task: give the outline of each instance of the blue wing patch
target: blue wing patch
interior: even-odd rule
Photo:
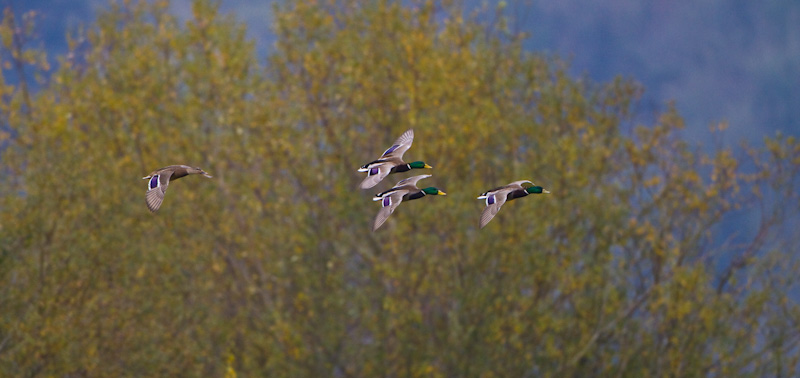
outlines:
[[[390,206],[392,201],[391,202],[391,198],[387,196],[387,197],[384,198],[382,202],[382,206],[385,207]]]
[[[151,190],[159,186],[159,176],[161,175],[155,175],[150,179],[149,184],[149,189],[151,189]]]
[[[493,205],[496,201],[495,196],[494,194],[487,196],[487,206],[489,205]]]
[[[393,145],[384,152],[382,156],[386,156],[388,154],[394,152],[398,147],[399,149],[400,145]]]
[[[370,176],[375,175],[379,173],[379,168],[371,168],[369,171],[368,176]]]

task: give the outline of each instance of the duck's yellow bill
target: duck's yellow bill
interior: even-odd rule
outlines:
[[[446,193],[440,190],[439,190],[437,194],[440,195],[446,195]]]
[[[424,168],[433,168],[433,167],[427,164],[426,165],[425,163]]]

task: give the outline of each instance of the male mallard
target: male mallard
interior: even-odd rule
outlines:
[[[374,201],[382,201],[382,207],[375,219],[373,228],[373,232],[379,228],[388,218],[402,201],[408,201],[421,198],[427,195],[446,195],[446,193],[434,187],[428,187],[420,190],[416,185],[419,180],[432,176],[430,175],[418,175],[401,180],[391,189],[375,195]]]
[[[146,202],[148,207],[151,212],[156,212],[160,207],[163,201],[164,195],[171,180],[175,180],[191,174],[201,174],[206,177],[211,178],[213,177],[200,168],[183,165],[172,165],[154,171],[142,179],[149,179],[148,188],[146,195]]]
[[[386,150],[379,159],[364,165],[357,171],[362,172],[367,172],[368,176],[364,179],[360,185],[360,189],[368,189],[374,187],[390,173],[404,172],[412,169],[433,168],[422,161],[417,161],[409,163],[405,163],[402,159],[403,154],[410,148],[414,137],[413,130],[409,129],[398,138],[393,145]]]
[[[480,220],[480,228],[485,227],[494,217],[505,202],[532,194],[547,194],[551,193],[540,186],[537,186],[530,181],[526,180],[522,180],[513,182],[507,185],[490,190],[481,194],[477,199],[486,199],[486,206],[482,212]]]

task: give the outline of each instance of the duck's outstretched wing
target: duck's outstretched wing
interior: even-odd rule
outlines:
[[[173,171],[167,171],[151,176],[148,182],[148,189],[146,193],[146,202],[149,210],[154,213],[159,209],[162,203],[172,175]]]
[[[373,228],[373,232],[382,226],[389,217],[397,207],[402,202],[403,196],[409,191],[405,190],[399,190],[385,196],[381,200],[382,207],[379,211],[374,221]]]
[[[535,184],[529,180],[519,180],[521,181],[516,181],[509,184],[504,187],[513,187],[516,189],[525,189],[530,187],[535,186]]]
[[[409,129],[398,138],[391,147],[390,147],[382,154],[382,158],[394,157],[398,158],[402,158],[403,154],[410,148],[413,142],[414,136],[413,129]]]
[[[362,189],[367,189],[371,188],[375,186],[385,178],[391,172],[392,166],[390,162],[384,162],[386,163],[375,164],[371,164],[369,168],[364,168],[367,172],[367,177],[363,180],[359,186]]]
[[[397,183],[394,187],[400,187],[405,185],[409,185],[416,186],[418,181],[433,176],[429,174],[424,174],[426,175],[419,175],[410,177],[402,180]]]
[[[503,204],[506,202],[508,194],[518,189],[518,185],[508,185],[492,191],[485,192],[477,198],[486,200],[486,206],[481,214],[480,221],[480,228],[484,228],[494,217],[499,211]]]

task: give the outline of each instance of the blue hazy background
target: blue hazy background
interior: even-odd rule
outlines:
[[[661,0],[651,1],[611,0],[600,2],[582,0],[538,1],[505,1],[507,13],[512,16],[511,30],[527,32],[530,36],[526,43],[527,49],[558,55],[570,61],[575,75],[603,82],[619,75],[640,81],[646,89],[640,106],[641,116],[647,117],[672,99],[686,121],[685,137],[702,142],[710,142],[709,124],[722,121],[730,122],[724,143],[737,143],[743,139],[759,145],[764,135],[774,135],[778,130],[795,136],[800,130],[800,0],[749,1],[745,0]],[[39,34],[51,56],[66,53],[65,34],[93,21],[98,11],[108,6],[108,0],[0,0],[1,5],[11,5],[16,14],[33,9],[38,12]],[[270,51],[275,37],[270,32],[272,1],[242,0],[222,0],[222,12],[231,14],[247,24],[249,37],[255,41],[262,57]],[[173,0],[171,7],[178,17],[187,18],[191,15],[191,0]],[[467,0],[464,5],[469,11],[484,7],[495,8],[500,2]]]

